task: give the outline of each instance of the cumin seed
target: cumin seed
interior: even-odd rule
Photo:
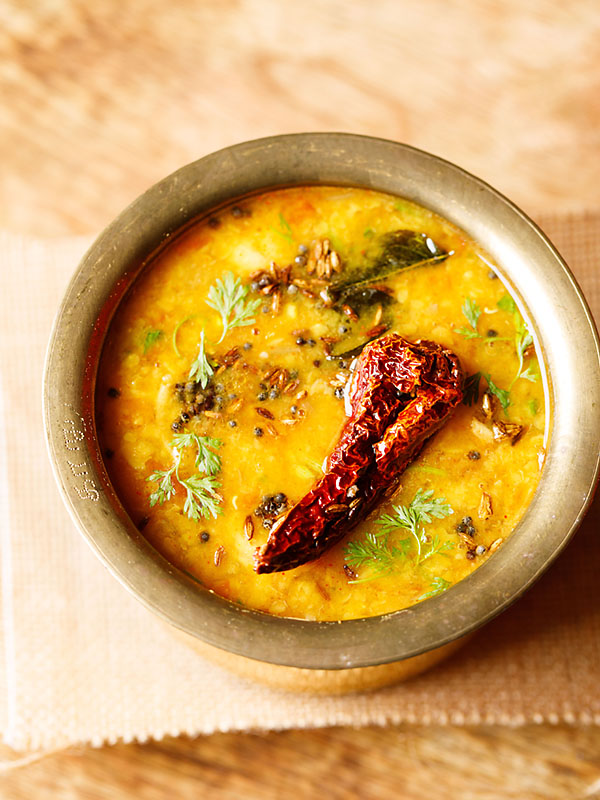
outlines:
[[[324,513],[327,515],[331,515],[346,512],[349,510],[347,505],[338,503],[334,503],[324,508]]]
[[[343,313],[352,321],[356,322],[359,318],[357,314],[352,307],[347,304],[343,304],[342,309]]]
[[[269,420],[274,420],[275,418],[273,414],[267,409],[260,407],[255,407],[255,409],[256,413],[265,418]]]
[[[331,598],[329,594],[322,585],[318,582],[316,582],[315,585],[318,591],[325,601],[329,602]]]
[[[220,361],[221,366],[227,367],[231,366],[241,357],[241,353],[238,347],[234,347],[227,351]]]
[[[492,499],[490,494],[482,490],[482,493],[478,511],[478,515],[480,519],[486,520],[493,515],[492,503]]]
[[[378,336],[388,330],[388,326],[385,324],[381,324],[371,328],[364,333],[366,337],[370,338]]]
[[[278,314],[280,309],[281,301],[281,293],[278,289],[273,295],[271,309],[273,314]]]
[[[294,392],[298,387],[300,383],[298,380],[292,380],[285,385],[282,391],[285,394],[290,394]]]

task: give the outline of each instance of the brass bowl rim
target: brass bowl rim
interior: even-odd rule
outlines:
[[[43,388],[44,421],[51,463],[62,497],[78,529],[111,573],[143,604],[171,624],[213,646],[247,657],[276,664],[314,669],[340,669],[376,665],[408,658],[441,646],[482,626],[516,600],[547,568],[573,535],[590,503],[598,477],[600,462],[598,448],[589,444],[600,442],[600,344],[590,310],[570,270],[545,235],[522,211],[488,184],[449,162],[418,149],[387,140],[342,133],[306,133],[269,137],[228,147],[181,168],[143,193],[102,232],[82,259],[58,310],[48,347]],[[146,258],[190,221],[240,196],[280,187],[307,184],[362,186],[408,198],[448,219],[476,240],[494,259],[533,328],[551,378],[548,387],[552,400],[552,427],[545,467],[532,503],[512,535],[487,562],[443,594],[393,614],[338,622],[321,622],[276,617],[237,606],[196,585],[153,550],[115,501],[93,446],[94,430],[82,400],[88,350],[99,314],[122,276],[134,272]],[[535,318],[529,316],[528,305],[535,308]]]

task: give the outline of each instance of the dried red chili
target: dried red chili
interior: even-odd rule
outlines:
[[[445,422],[462,399],[463,373],[456,355],[438,344],[424,340],[412,343],[395,334],[388,334],[367,345],[360,355],[350,382],[348,397],[350,415],[338,443],[328,459],[324,476],[290,511],[284,521],[271,532],[267,544],[255,551],[255,569],[259,574],[291,569],[316,559],[366,516],[382,498],[396,489],[402,473],[420,451],[424,444]]]

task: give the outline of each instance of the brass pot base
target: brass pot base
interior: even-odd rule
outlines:
[[[435,666],[450,656],[466,643],[473,634],[462,637],[447,644],[411,658],[380,665],[343,669],[310,669],[279,665],[255,660],[213,647],[181,631],[175,631],[177,635],[202,656],[221,667],[245,679],[258,682],[275,689],[315,694],[344,694],[378,689],[408,680]]]

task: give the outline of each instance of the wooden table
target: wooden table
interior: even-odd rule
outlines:
[[[0,177],[0,227],[45,236],[96,232],[142,190],[180,165],[233,142],[276,133],[315,130],[343,130],[402,140],[445,157],[488,180],[531,213],[600,206],[600,7],[597,1],[523,0],[370,0],[203,0],[134,0],[39,0],[34,4],[0,0],[0,151],[4,157]],[[312,797],[318,794],[335,798],[582,798],[600,797],[600,732],[595,729],[544,726],[519,728],[437,728],[404,726],[385,729],[298,731],[266,734],[232,734],[93,749],[80,748],[52,755],[0,779],[0,796],[17,800],[88,798]]]

